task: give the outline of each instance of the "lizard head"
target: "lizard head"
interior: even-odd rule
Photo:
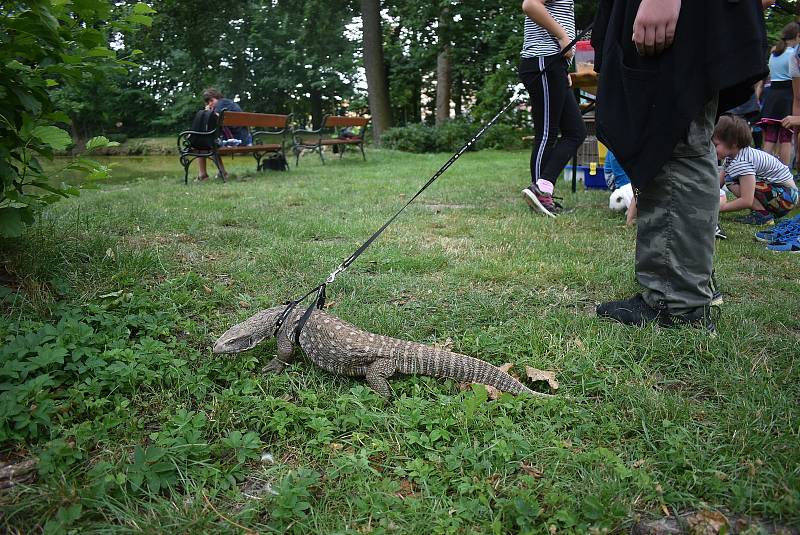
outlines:
[[[216,342],[213,349],[214,354],[237,353],[250,350],[262,341],[274,336],[276,325],[286,306],[280,306],[260,311],[244,321],[233,326],[224,333]]]

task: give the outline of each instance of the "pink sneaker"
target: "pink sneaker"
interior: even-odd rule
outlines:
[[[560,206],[554,202],[552,195],[542,192],[539,188],[534,185],[532,185],[522,190],[523,195],[526,201],[531,208],[548,217],[556,218],[561,210]]]

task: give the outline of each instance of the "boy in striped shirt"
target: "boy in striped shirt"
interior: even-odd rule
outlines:
[[[752,148],[752,137],[750,128],[742,118],[730,116],[721,116],[715,128],[713,138],[718,158],[723,160],[723,168],[720,173],[720,184],[725,183],[729,189],[738,199],[720,205],[720,210],[724,212],[751,209],[751,214],[738,220],[743,223],[757,225],[773,225],[775,218],[783,217],[798,205],[799,192],[790,169],[774,156],[763,151]]]

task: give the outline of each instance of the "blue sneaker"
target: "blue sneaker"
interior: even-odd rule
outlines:
[[[771,251],[777,252],[800,253],[800,238],[796,237],[792,239],[787,239],[786,241],[774,242],[768,245],[767,249]]]
[[[765,215],[758,213],[760,212],[753,211],[747,216],[741,217],[736,219],[737,222],[750,225],[756,225],[760,226],[769,225],[774,225],[774,217],[770,214]]]
[[[781,238],[792,237],[800,235],[800,221],[796,218],[782,221],[769,229],[761,231],[755,233],[755,239],[758,241],[767,243],[781,239]]]

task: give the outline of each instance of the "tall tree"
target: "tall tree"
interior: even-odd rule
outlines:
[[[436,114],[435,125],[440,126],[450,119],[451,76],[452,72],[450,60],[449,45],[444,45],[441,49],[437,56]]]
[[[437,82],[436,89],[436,106],[435,125],[440,126],[450,119],[451,75],[452,75],[450,46],[449,23],[450,11],[446,5],[441,11],[441,15],[438,22],[438,47],[436,77]]]
[[[363,55],[368,87],[368,97],[372,118],[375,144],[380,144],[380,138],[383,132],[393,124],[389,94],[388,81],[383,51],[383,37],[380,16],[380,0],[361,0],[361,5],[363,40]]]

